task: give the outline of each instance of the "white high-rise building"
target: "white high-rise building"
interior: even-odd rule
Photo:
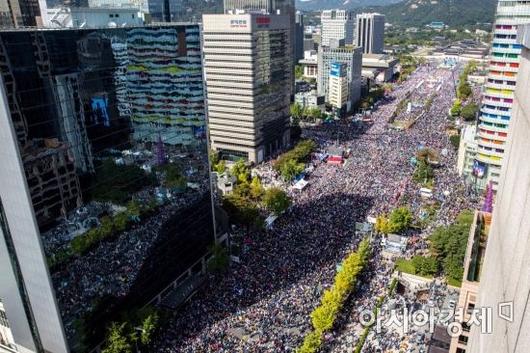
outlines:
[[[329,81],[328,100],[332,107],[340,109],[347,105],[349,92],[348,91],[347,64],[337,62],[331,64],[329,76]]]
[[[517,1],[499,0],[493,34],[493,40],[488,71],[487,81],[483,94],[476,139],[478,144],[473,171],[464,175],[480,189],[484,189],[488,182],[492,181],[494,189],[497,189],[508,138],[509,126],[515,97],[514,93],[518,77],[521,46],[516,42],[518,25],[530,23],[530,1]]]
[[[370,54],[383,54],[384,46],[385,16],[377,13],[363,13],[361,14],[357,14],[356,19],[356,45],[363,48],[363,53]]]
[[[236,15],[203,15],[203,43],[210,139],[212,148],[220,153],[222,158],[229,159],[243,158],[252,162],[259,163],[289,143],[289,108],[292,89],[292,78],[291,61],[292,49],[290,35],[289,16],[252,13]]]
[[[341,40],[345,40],[343,44],[353,44],[354,26],[354,17],[353,13],[347,10],[324,10],[321,15],[321,23],[322,27],[321,46],[329,46],[333,44],[333,42],[340,43]]]

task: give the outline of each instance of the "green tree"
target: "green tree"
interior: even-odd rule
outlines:
[[[450,141],[453,147],[458,150],[458,149],[460,145],[460,135],[454,135],[450,136]]]
[[[143,321],[141,328],[142,328],[140,336],[140,341],[142,345],[146,346],[150,344],[152,340],[154,334],[158,328],[159,317],[156,311],[147,316]]]
[[[412,223],[413,219],[413,215],[408,207],[399,207],[401,208],[394,209],[391,213],[389,219],[389,229],[391,233],[399,233],[409,228]]]
[[[246,198],[241,196],[236,193],[231,194],[226,196],[223,200],[223,208],[225,209],[233,223],[242,225],[248,228],[252,227],[256,227],[261,224],[261,219],[259,211],[257,207]]]
[[[303,66],[299,65],[296,65],[295,68],[295,78],[298,80],[302,79],[304,76],[304,71]]]
[[[141,209],[139,204],[137,201],[131,200],[133,201],[128,202],[127,207],[127,211],[126,211],[129,217],[140,217],[141,215]]]
[[[250,180],[250,170],[243,159],[239,159],[232,167],[231,170],[231,174],[237,178],[239,183]]]
[[[102,352],[105,353],[132,353],[133,349],[128,337],[129,333],[126,326],[126,323],[119,324],[117,323],[112,323],[107,335],[106,345]]]
[[[295,352],[299,353],[316,353],[321,346],[322,344],[322,332],[313,331],[312,332],[305,336],[302,346]]]
[[[305,167],[306,166],[302,163],[297,163],[296,160],[292,159],[284,163],[281,168],[280,173],[282,176],[284,180],[289,181],[293,180],[293,179],[304,171]]]
[[[476,118],[476,114],[478,113],[479,109],[478,105],[473,103],[471,103],[462,108],[461,113],[461,117],[466,121],[474,121]]]
[[[226,162],[225,160],[221,160],[213,166],[213,170],[218,173],[221,174],[223,174],[226,170]]]
[[[391,233],[391,230],[389,221],[387,217],[383,216],[378,216],[376,220],[375,229],[378,232],[383,234],[387,234]]]
[[[211,150],[210,150],[209,154],[210,160],[210,164],[211,162],[212,167],[218,163],[219,161],[219,153],[217,151]]]
[[[446,276],[454,280],[458,281],[462,280],[464,259],[467,245],[469,230],[473,221],[473,214],[468,211],[463,211],[457,218],[456,222],[446,227],[438,227],[429,238],[431,251],[441,265]]]
[[[458,116],[461,114],[462,110],[462,103],[460,99],[456,99],[450,111],[451,115],[454,117]]]
[[[290,205],[291,201],[286,192],[279,188],[273,187],[274,188],[267,189],[263,197],[263,202],[266,208],[270,211],[276,214],[279,214],[285,211]]]
[[[225,271],[228,267],[230,262],[229,254],[226,248],[218,244],[214,244],[210,249],[212,253],[212,257],[208,263],[208,267],[209,271],[216,273],[221,273]]]
[[[258,176],[255,176],[250,184],[250,196],[255,200],[259,200],[263,196],[264,190],[264,189]]]
[[[117,213],[113,220],[115,230],[118,232],[122,232],[127,229],[127,227],[129,223],[129,219],[126,211],[124,212]]]
[[[457,94],[458,98],[466,100],[464,99],[466,99],[470,97],[472,93],[472,90],[468,82],[464,80],[462,81],[461,81],[458,87]]]
[[[430,182],[434,177],[434,172],[432,168],[426,161],[422,160],[420,160],[417,165],[413,176],[413,180],[418,183],[426,184]]]
[[[291,104],[290,107],[290,113],[291,117],[298,119],[298,120],[302,118],[304,112],[304,108],[298,103],[294,102],[296,103]]]
[[[415,269],[415,273],[421,276],[431,276],[435,275],[438,271],[438,264],[437,260],[433,257],[414,256],[412,259],[412,263]]]

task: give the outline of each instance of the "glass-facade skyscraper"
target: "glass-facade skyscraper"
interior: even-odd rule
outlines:
[[[508,132],[514,101],[514,95],[519,67],[519,59],[522,47],[516,42],[518,25],[530,22],[530,2],[499,0],[493,32],[493,40],[491,52],[491,57],[488,69],[488,76],[483,95],[477,132],[477,150],[474,165],[472,179],[479,188],[484,188],[490,179],[496,190],[499,180],[501,168],[508,138]]]
[[[191,276],[202,273],[208,248],[215,240],[210,186],[199,25],[177,25],[89,30],[25,30],[0,32],[0,69],[2,81],[0,99],[0,161],[2,165],[0,193],[0,297],[15,341],[22,352],[83,352],[101,342],[106,326],[121,312],[143,306],[168,288],[174,288]]]

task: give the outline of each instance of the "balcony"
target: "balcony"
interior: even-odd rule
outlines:
[[[503,141],[499,143],[492,142],[488,142],[481,140],[478,142],[480,146],[495,148],[500,148],[505,149],[506,147],[506,143]]]
[[[488,130],[498,132],[502,132],[507,133],[508,131],[508,126],[504,127],[505,128],[500,127],[483,124],[482,123],[478,125],[480,129]],[[482,120],[481,118],[480,120]]]
[[[502,91],[495,89],[487,89],[486,87],[485,94],[486,94],[493,97],[500,98],[508,98],[513,99],[514,97],[514,93],[512,90],[508,90]]]
[[[496,118],[494,117],[490,117],[482,114],[480,117],[480,121],[487,122],[495,124],[499,124],[500,123],[505,124],[509,124],[509,120],[502,119],[501,117]],[[489,110],[491,109],[483,108],[482,107],[481,112],[486,113],[488,113],[484,110]],[[494,111],[494,113],[490,113],[491,114],[499,114],[499,113]]]
[[[491,61],[489,65],[490,70],[495,70],[500,71],[517,73],[519,69],[518,67],[513,67],[507,64],[503,61],[504,65],[493,64]],[[492,61],[495,62],[495,60]]]
[[[477,153],[475,157],[476,159],[477,160],[483,163],[500,167],[502,164],[502,158],[496,157],[491,158],[489,155],[485,155],[480,153]]]
[[[494,38],[493,40],[493,44],[516,44],[517,42],[517,40],[516,39],[502,38]]]
[[[507,141],[507,136],[501,136],[497,134],[489,134],[485,132],[481,132],[479,129],[478,134],[478,136],[482,138],[491,139],[492,139],[505,142]]]
[[[485,88],[491,88],[500,90],[504,90],[515,91],[516,85],[511,85],[504,83],[501,84],[497,83],[487,82],[485,86],[487,87]]]
[[[496,16],[499,17],[512,17],[514,13],[520,16],[526,15],[524,16],[530,16],[530,10],[528,6],[522,5],[517,5],[515,6],[498,6],[497,8],[497,12]]]
[[[493,47],[491,52],[498,53],[511,54],[515,54],[520,55],[521,53],[521,49],[511,48]]]
[[[509,35],[517,35],[517,29],[494,29],[494,33],[496,34]]]
[[[493,100],[485,97],[483,99],[483,103],[486,104],[498,107],[502,107],[511,108],[513,107],[513,103],[506,102]]]
[[[490,157],[496,157],[501,158],[504,156],[504,152],[498,152],[494,150],[489,150],[484,147],[480,145],[481,144],[479,140],[477,150],[477,156],[480,155],[484,155]]]

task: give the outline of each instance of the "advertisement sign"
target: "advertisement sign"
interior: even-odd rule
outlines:
[[[247,28],[247,21],[245,20],[230,20],[230,26],[233,28]]]
[[[475,160],[473,164],[472,175],[480,179],[484,177],[486,173],[487,169],[487,165],[477,160]]]

